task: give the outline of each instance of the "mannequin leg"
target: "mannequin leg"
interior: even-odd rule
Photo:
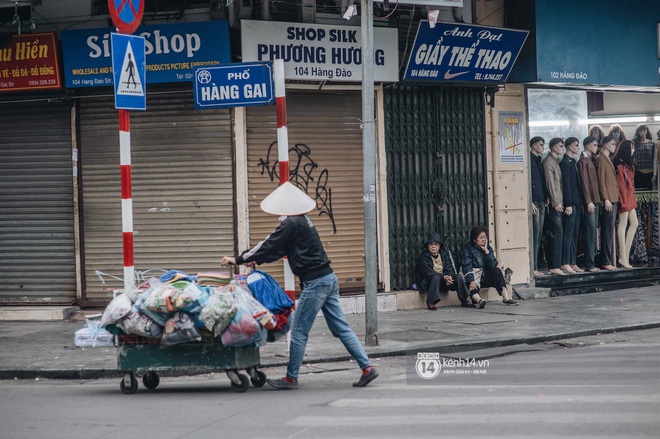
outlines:
[[[636,231],[638,227],[638,220],[635,208],[629,212],[628,221],[628,229],[626,233],[625,242],[625,254],[623,254],[625,260],[630,266],[629,260],[632,243],[634,239]]]
[[[629,257],[625,254],[626,242],[626,230],[628,226],[628,223],[630,211],[618,213],[618,221],[616,233],[617,237],[618,259],[619,264],[624,268],[632,268],[628,262]]]

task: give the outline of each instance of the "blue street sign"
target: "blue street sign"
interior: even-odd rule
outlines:
[[[115,97],[115,109],[134,110],[146,110],[146,74],[145,51],[145,40],[143,37],[112,33],[111,35],[112,61]]]
[[[239,63],[216,67],[206,67],[198,68],[194,74],[195,108],[200,109],[234,107],[272,104],[274,101],[271,62],[254,62],[252,63]]]
[[[432,29],[428,21],[422,20],[419,24],[418,31],[404,76],[404,80],[421,81],[442,81],[488,83],[500,84],[505,82],[528,35],[528,31],[504,29],[457,23],[436,23]]]

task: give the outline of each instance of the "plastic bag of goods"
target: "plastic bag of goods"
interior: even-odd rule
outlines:
[[[132,334],[150,338],[160,338],[163,332],[163,327],[146,315],[143,314],[134,306],[129,314],[124,319],[117,323],[117,327],[127,334]]]
[[[114,335],[102,327],[100,320],[87,319],[84,327],[78,330],[74,334],[74,345],[78,347],[110,347],[114,346]]]
[[[104,326],[117,323],[118,322],[129,314],[133,305],[129,296],[125,294],[120,294],[115,297],[112,300],[105,309],[101,318],[100,324]]]
[[[264,331],[259,323],[254,318],[249,310],[243,308],[239,308],[231,322],[225,330],[221,334],[221,340],[222,344],[228,347],[241,347],[249,345],[258,345],[262,344],[264,340],[263,333]]]
[[[236,285],[233,292],[235,301],[239,308],[247,310],[251,313],[252,317],[258,321],[265,329],[274,329],[277,323],[274,315],[257,300],[253,296],[250,291],[240,286]]]
[[[198,320],[202,323],[203,327],[211,331],[216,338],[230,323],[234,317],[238,309],[234,302],[234,297],[232,293],[225,288],[212,288],[212,293],[206,303],[200,312]]]
[[[196,341],[200,341],[201,337],[195,323],[195,319],[190,314],[183,312],[176,312],[166,321],[161,339],[161,344],[166,345],[170,345]]]
[[[254,297],[270,311],[275,315],[293,307],[294,303],[291,299],[280,286],[269,274],[259,270],[254,270],[247,278],[247,284]]]

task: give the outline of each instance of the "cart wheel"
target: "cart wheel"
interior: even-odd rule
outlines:
[[[156,389],[158,386],[160,381],[159,377],[155,372],[149,371],[143,377],[143,383],[146,388],[150,390]]]
[[[265,384],[267,379],[265,373],[261,371],[255,371],[255,372],[250,379],[251,383],[256,387],[263,387]]]
[[[235,384],[232,380],[231,385],[234,390],[239,393],[242,393],[247,391],[249,387],[249,380],[247,376],[243,374],[238,374],[238,379],[240,380],[240,384]]]
[[[122,379],[120,383],[120,387],[121,391],[125,394],[135,394],[138,388],[138,383],[132,373],[130,373],[125,375],[124,379]],[[129,383],[126,382],[129,381]]]

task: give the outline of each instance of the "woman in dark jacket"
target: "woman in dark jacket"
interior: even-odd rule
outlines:
[[[502,303],[506,305],[518,305],[518,301],[512,300],[507,289],[505,279],[496,259],[492,248],[488,243],[488,236],[487,229],[482,226],[475,226],[470,231],[470,236],[471,242],[464,247],[461,252],[461,260],[462,264],[461,269],[468,287],[469,294],[475,291],[478,292],[481,287],[494,287],[502,298]]]
[[[428,238],[424,246],[424,250],[420,256],[417,264],[418,274],[419,291],[427,294],[427,305],[429,310],[436,310],[436,305],[440,300],[440,292],[452,291],[456,291],[462,307],[476,307],[483,308],[487,302],[479,297],[477,290],[470,295],[473,303],[468,302],[468,291],[464,280],[456,271],[450,255],[440,240],[440,235],[436,233],[432,233]]]

